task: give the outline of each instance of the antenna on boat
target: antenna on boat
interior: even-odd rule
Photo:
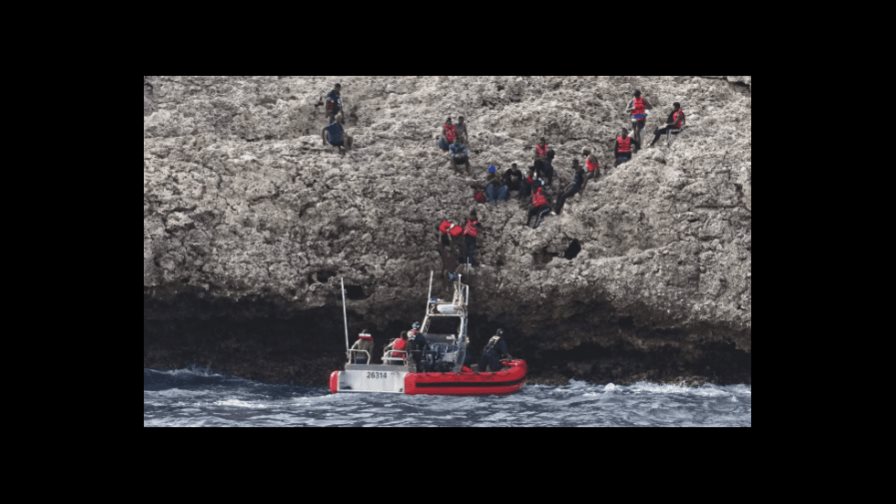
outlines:
[[[344,322],[345,333],[346,351],[348,355],[349,349],[349,342],[347,322],[346,304],[345,299],[344,277],[341,277],[341,286],[343,306]]]

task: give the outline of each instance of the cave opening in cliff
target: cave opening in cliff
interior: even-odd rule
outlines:
[[[573,239],[564,254],[564,257],[569,260],[575,258],[581,250],[581,244],[577,239]]]
[[[354,300],[360,300],[364,299],[368,297],[365,293],[363,287],[354,285],[345,285],[347,299]]]

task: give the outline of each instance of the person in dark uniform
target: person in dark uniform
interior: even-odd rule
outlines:
[[[414,366],[413,372],[425,372],[425,362],[423,357],[427,344],[426,339],[420,331],[420,322],[414,322],[412,325],[412,329],[407,332],[408,347],[413,360]]]
[[[482,352],[478,366],[479,372],[492,371],[498,371],[501,369],[500,358],[511,358],[507,345],[503,338],[503,330],[499,328],[493,336],[489,339]]]

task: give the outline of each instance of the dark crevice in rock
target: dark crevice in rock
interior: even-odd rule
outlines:
[[[569,260],[575,258],[581,250],[581,244],[577,239],[573,239],[568,247],[564,253],[564,257]]]

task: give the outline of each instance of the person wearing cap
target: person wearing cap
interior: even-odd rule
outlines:
[[[640,148],[641,140],[640,132],[644,127],[646,123],[647,111],[653,108],[646,98],[642,98],[641,91],[636,89],[633,94],[633,98],[628,103],[624,112],[631,114],[631,118],[633,131],[633,135],[635,142],[635,153]]]
[[[370,354],[372,354],[374,345],[372,336],[366,329],[358,335],[358,338],[352,346],[350,351],[351,361],[357,364],[364,364],[369,363]]]
[[[420,331],[421,326],[419,321],[415,321],[412,325],[412,327],[407,333],[407,339],[408,343],[407,347],[412,357],[413,367],[412,372],[425,372],[425,362],[423,357],[427,344],[425,337]]]
[[[649,146],[653,146],[663,133],[677,134],[682,130],[685,124],[685,115],[679,102],[675,102],[673,105],[673,109],[667,118],[665,127],[654,130],[654,138]]]
[[[497,172],[497,168],[493,163],[487,168],[486,186],[485,190],[488,202],[494,203],[498,200],[507,200],[508,196],[508,188],[503,179]]]
[[[510,354],[506,343],[503,337],[503,330],[499,328],[493,336],[489,340],[483,349],[478,366],[478,372],[495,371],[500,371],[501,367],[500,360],[512,358]]]

